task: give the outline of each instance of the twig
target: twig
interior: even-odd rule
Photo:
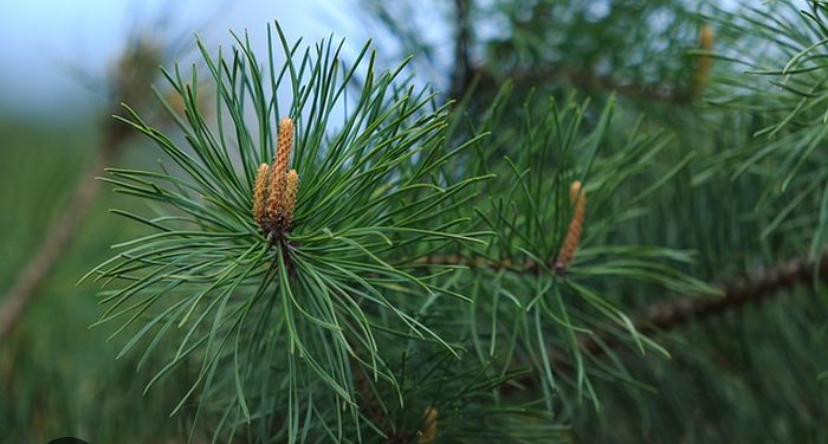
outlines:
[[[88,213],[100,188],[100,183],[96,178],[111,162],[128,136],[123,125],[108,122],[103,144],[90,168],[84,173],[73,191],[65,210],[49,227],[38,250],[25,266],[13,285],[0,302],[0,340],[8,335],[17,323],[39,288],[50,274],[55,264],[76,235],[82,221]]]
[[[455,0],[455,33],[454,64],[452,68],[451,76],[450,97],[458,99],[462,98],[472,78],[472,75],[469,52],[471,43],[471,27],[469,18],[471,6],[471,0]]]
[[[45,233],[42,243],[0,303],[0,339],[6,336],[15,326],[36,292],[50,274],[55,264],[77,233],[81,223],[91,208],[100,186],[97,176],[110,164],[133,134],[129,126],[120,123],[109,116],[120,111],[121,100],[137,109],[143,108],[152,95],[149,88],[158,72],[157,68],[165,59],[164,48],[155,44],[148,34],[136,34],[114,66],[114,70],[108,78],[109,86],[109,96],[112,106],[103,121],[101,146],[89,170],[82,175],[71,195],[69,202],[60,217],[54,221]]]
[[[812,281],[815,277],[816,270],[821,278],[828,277],[828,251],[819,259],[819,268],[815,270],[815,262],[806,258],[800,258],[781,263],[770,268],[761,269],[733,279],[720,286],[723,294],[719,296],[682,296],[668,302],[652,304],[645,308],[639,316],[633,318],[638,333],[648,335],[667,332],[695,322],[702,322],[717,315],[741,308],[749,304],[759,303],[781,292]],[[600,358],[606,351],[621,348],[624,343],[607,328],[594,335],[580,337],[579,348],[594,358]],[[557,368],[570,372],[575,368],[568,354],[561,349],[554,347],[547,350],[549,358]],[[501,389],[504,394],[508,394],[520,387],[532,387],[537,381],[530,373],[514,381],[518,385],[504,385]]]
[[[772,267],[760,269],[728,281],[719,287],[723,294],[719,296],[682,296],[667,302],[657,303],[647,306],[635,320],[636,329],[640,334],[648,335],[667,332],[695,322],[701,322],[731,310],[737,310],[749,304],[757,304],[781,292],[812,281],[816,276],[823,278],[828,277],[828,251],[822,255],[817,264],[813,259],[799,258],[780,263]],[[608,350],[620,348],[623,343],[607,329],[592,336],[582,336],[579,345],[581,350],[595,357],[599,357]],[[572,367],[564,353],[557,352],[553,360],[564,367]]]
[[[828,277],[828,251],[821,256],[818,262],[804,257],[783,262],[769,268],[760,269],[731,280],[720,286],[723,296],[683,296],[669,302],[652,304],[644,310],[639,322],[638,331],[645,334],[670,331],[696,321],[700,321],[741,307],[748,304],[761,302],[772,296],[801,284],[812,282],[815,277]],[[583,344],[587,349],[594,348],[598,345],[590,345],[593,340]],[[607,344],[607,337],[603,340]]]
[[[656,303],[645,307],[639,315],[633,317],[636,329],[640,333],[646,335],[670,331],[694,322],[700,322],[728,311],[738,309],[748,304],[759,303],[781,292],[812,281],[817,277],[824,278],[828,277],[828,250],[817,261],[804,257],[783,262],[768,268],[763,268],[727,281],[719,286],[722,294],[718,296],[698,295],[694,296],[684,295],[667,302]],[[494,270],[506,269],[517,273],[536,274],[546,268],[530,261],[519,263],[508,261],[494,261],[482,258],[472,259],[460,256],[429,256],[418,259],[418,264],[466,266],[473,269],[486,268]],[[581,337],[579,344],[582,351],[596,357],[602,355],[606,350],[620,347],[623,343],[607,327],[594,335]],[[550,351],[550,355],[555,363],[564,367],[571,367],[571,363],[564,352],[555,349]]]

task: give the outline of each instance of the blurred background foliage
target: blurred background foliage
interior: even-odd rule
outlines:
[[[0,378],[3,388],[0,416],[3,442],[46,442],[61,436],[88,437],[89,442],[159,442],[164,437],[172,436],[176,425],[169,422],[162,395],[138,409],[135,400],[141,398],[142,382],[135,377],[135,361],[114,359],[118,349],[107,343],[105,331],[87,328],[98,318],[97,302],[89,285],[76,286],[78,275],[91,262],[105,259],[112,241],[134,229],[108,215],[107,208],[111,206],[111,195],[102,193],[82,227],[34,298],[12,335],[3,338],[0,350]],[[1,282],[3,288],[10,288],[33,251],[37,249],[51,222],[63,211],[73,187],[87,172],[86,165],[92,161],[100,138],[98,120],[79,125],[56,126],[18,121],[7,115],[2,124],[2,197],[0,203],[3,213]]]
[[[381,58],[390,66],[412,53],[415,81],[432,81],[445,96],[462,101],[463,123],[485,121],[490,104],[508,81],[512,91],[500,128],[521,126],[533,97],[585,102],[585,126],[593,128],[604,105],[614,93],[618,104],[606,139],[608,157],[625,145],[635,125],[649,146],[662,146],[631,185],[621,185],[601,214],[624,215],[593,231],[595,245],[650,244],[695,251],[694,263],[681,266],[682,271],[713,285],[792,257],[821,254],[827,224],[823,125],[824,71],[818,66],[825,53],[802,52],[827,37],[823,21],[802,16],[798,9],[823,8],[821,2],[770,2],[766,5],[669,0],[645,1],[458,0],[454,1],[386,2],[367,0],[337,7],[350,12],[378,42]],[[821,374],[828,368],[826,320],[828,291],[821,283],[806,282],[794,289],[783,289],[760,304],[745,304],[690,325],[652,334],[670,353],[671,359],[620,351],[611,357],[635,382],[596,378],[599,406],[565,405],[556,420],[566,424],[554,438],[578,442],[825,442],[828,399]],[[136,377],[137,355],[115,359],[120,344],[107,342],[108,330],[87,328],[100,316],[93,283],[75,284],[90,267],[109,257],[109,245],[144,231],[106,211],[136,203],[102,191],[11,333],[0,340],[0,442],[46,442],[59,436],[76,436],[91,442],[186,442],[188,415],[167,416],[179,398],[174,390],[155,390],[143,397],[146,374]],[[15,112],[15,103],[0,103],[0,289],[10,288],[70,201],[75,187],[90,176],[89,170],[119,127],[107,117],[122,99],[153,112],[148,87],[158,77],[144,74],[119,85],[117,69],[105,83],[113,92],[103,103],[85,110],[63,109],[69,119],[33,118]],[[676,296],[662,290],[604,281],[601,288],[638,314]],[[118,142],[117,164],[135,167],[156,162],[145,142],[125,137]],[[138,69],[168,63],[173,56],[160,54]],[[706,25],[715,30],[715,43],[707,48],[702,36]],[[816,64],[810,68],[787,64],[795,56]],[[701,60],[716,55],[712,70],[704,73]],[[508,143],[511,133],[493,134],[495,143]],[[637,196],[652,183],[661,185],[649,195]]]

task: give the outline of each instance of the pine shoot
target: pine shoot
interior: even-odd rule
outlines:
[[[438,412],[435,407],[428,407],[425,411],[425,423],[418,439],[418,444],[425,444],[432,443],[435,441],[437,433],[437,420]]]
[[[563,274],[570,266],[578,248],[581,236],[585,211],[586,201],[585,192],[581,192],[581,182],[576,180],[572,184],[569,191],[570,199],[575,202],[575,206],[568,230],[555,263],[554,268],[558,274]]]
[[[694,95],[699,95],[708,82],[713,65],[713,58],[706,54],[699,57],[697,69],[694,80],[693,91]],[[714,42],[714,32],[712,26],[708,24],[703,24],[700,29],[699,49],[703,51],[708,51],[712,50]]]
[[[293,218],[299,185],[299,176],[296,170],[292,169],[288,173],[286,178],[285,193],[285,197],[282,208],[282,213],[284,218],[285,224],[289,225]]]
[[[266,215],[265,207],[268,193],[268,180],[269,164],[263,163],[259,166],[255,182],[253,202],[253,213],[255,221],[261,226],[264,226]]]
[[[273,220],[277,220],[282,216],[281,212],[283,195],[285,186],[285,174],[288,167],[294,136],[294,126],[291,119],[285,118],[280,122],[278,134],[277,148],[277,152],[271,174],[270,193],[267,206],[267,214]]]

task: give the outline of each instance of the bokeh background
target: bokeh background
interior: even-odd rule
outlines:
[[[0,105],[6,113],[31,117],[49,116],[65,120],[82,117],[100,103],[102,89],[96,85],[121,54],[130,35],[137,30],[155,38],[185,40],[186,48],[192,49],[192,34],[197,33],[208,42],[229,44],[229,31],[241,32],[248,31],[254,40],[261,43],[268,23],[277,19],[288,34],[313,42],[333,34],[341,38],[363,39],[364,35],[359,26],[359,7],[353,0],[309,0],[298,2],[235,0],[180,1],[156,0],[86,0],[67,2],[37,0],[28,2],[6,2],[0,15],[0,53],[4,61],[0,66]]]

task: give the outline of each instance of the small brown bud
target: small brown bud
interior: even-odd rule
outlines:
[[[286,178],[285,193],[285,198],[283,204],[282,213],[284,216],[285,222],[289,224],[292,221],[294,213],[299,185],[299,176],[295,169],[291,169],[288,173]]]
[[[288,167],[294,136],[294,125],[291,119],[286,118],[280,121],[277,144],[277,151],[273,166],[271,170],[270,195],[267,204],[267,213],[269,217],[275,220],[280,216],[285,185],[285,174]]]
[[[712,26],[708,24],[702,24],[700,31],[700,48],[706,50],[712,49],[714,38],[714,32]]]
[[[256,175],[253,200],[253,214],[256,221],[260,226],[264,226],[264,220],[266,215],[265,206],[267,198],[268,186],[268,177],[269,167],[267,163],[262,163],[259,167]]]
[[[567,234],[563,242],[555,264],[555,269],[558,274],[563,274],[570,266],[579,245],[583,224],[586,202],[585,192],[581,191],[581,181],[574,181],[571,186],[569,191],[570,199],[575,201],[575,208],[568,229]]]
[[[284,118],[279,125],[277,147],[278,151],[277,156],[277,164],[280,159],[285,166],[285,168],[288,164],[294,140],[294,132],[295,130],[293,121],[289,118]]]
[[[699,94],[707,84],[712,70],[714,59],[708,55],[701,55],[698,60],[698,64],[693,86],[695,95]],[[714,41],[714,32],[712,26],[708,24],[703,24],[700,29],[699,45],[699,49],[705,51],[709,51],[713,49]]]
[[[433,443],[436,438],[438,421],[437,423],[438,411],[435,407],[427,407],[424,413],[425,419],[425,423],[418,438],[418,444],[424,444]]]

